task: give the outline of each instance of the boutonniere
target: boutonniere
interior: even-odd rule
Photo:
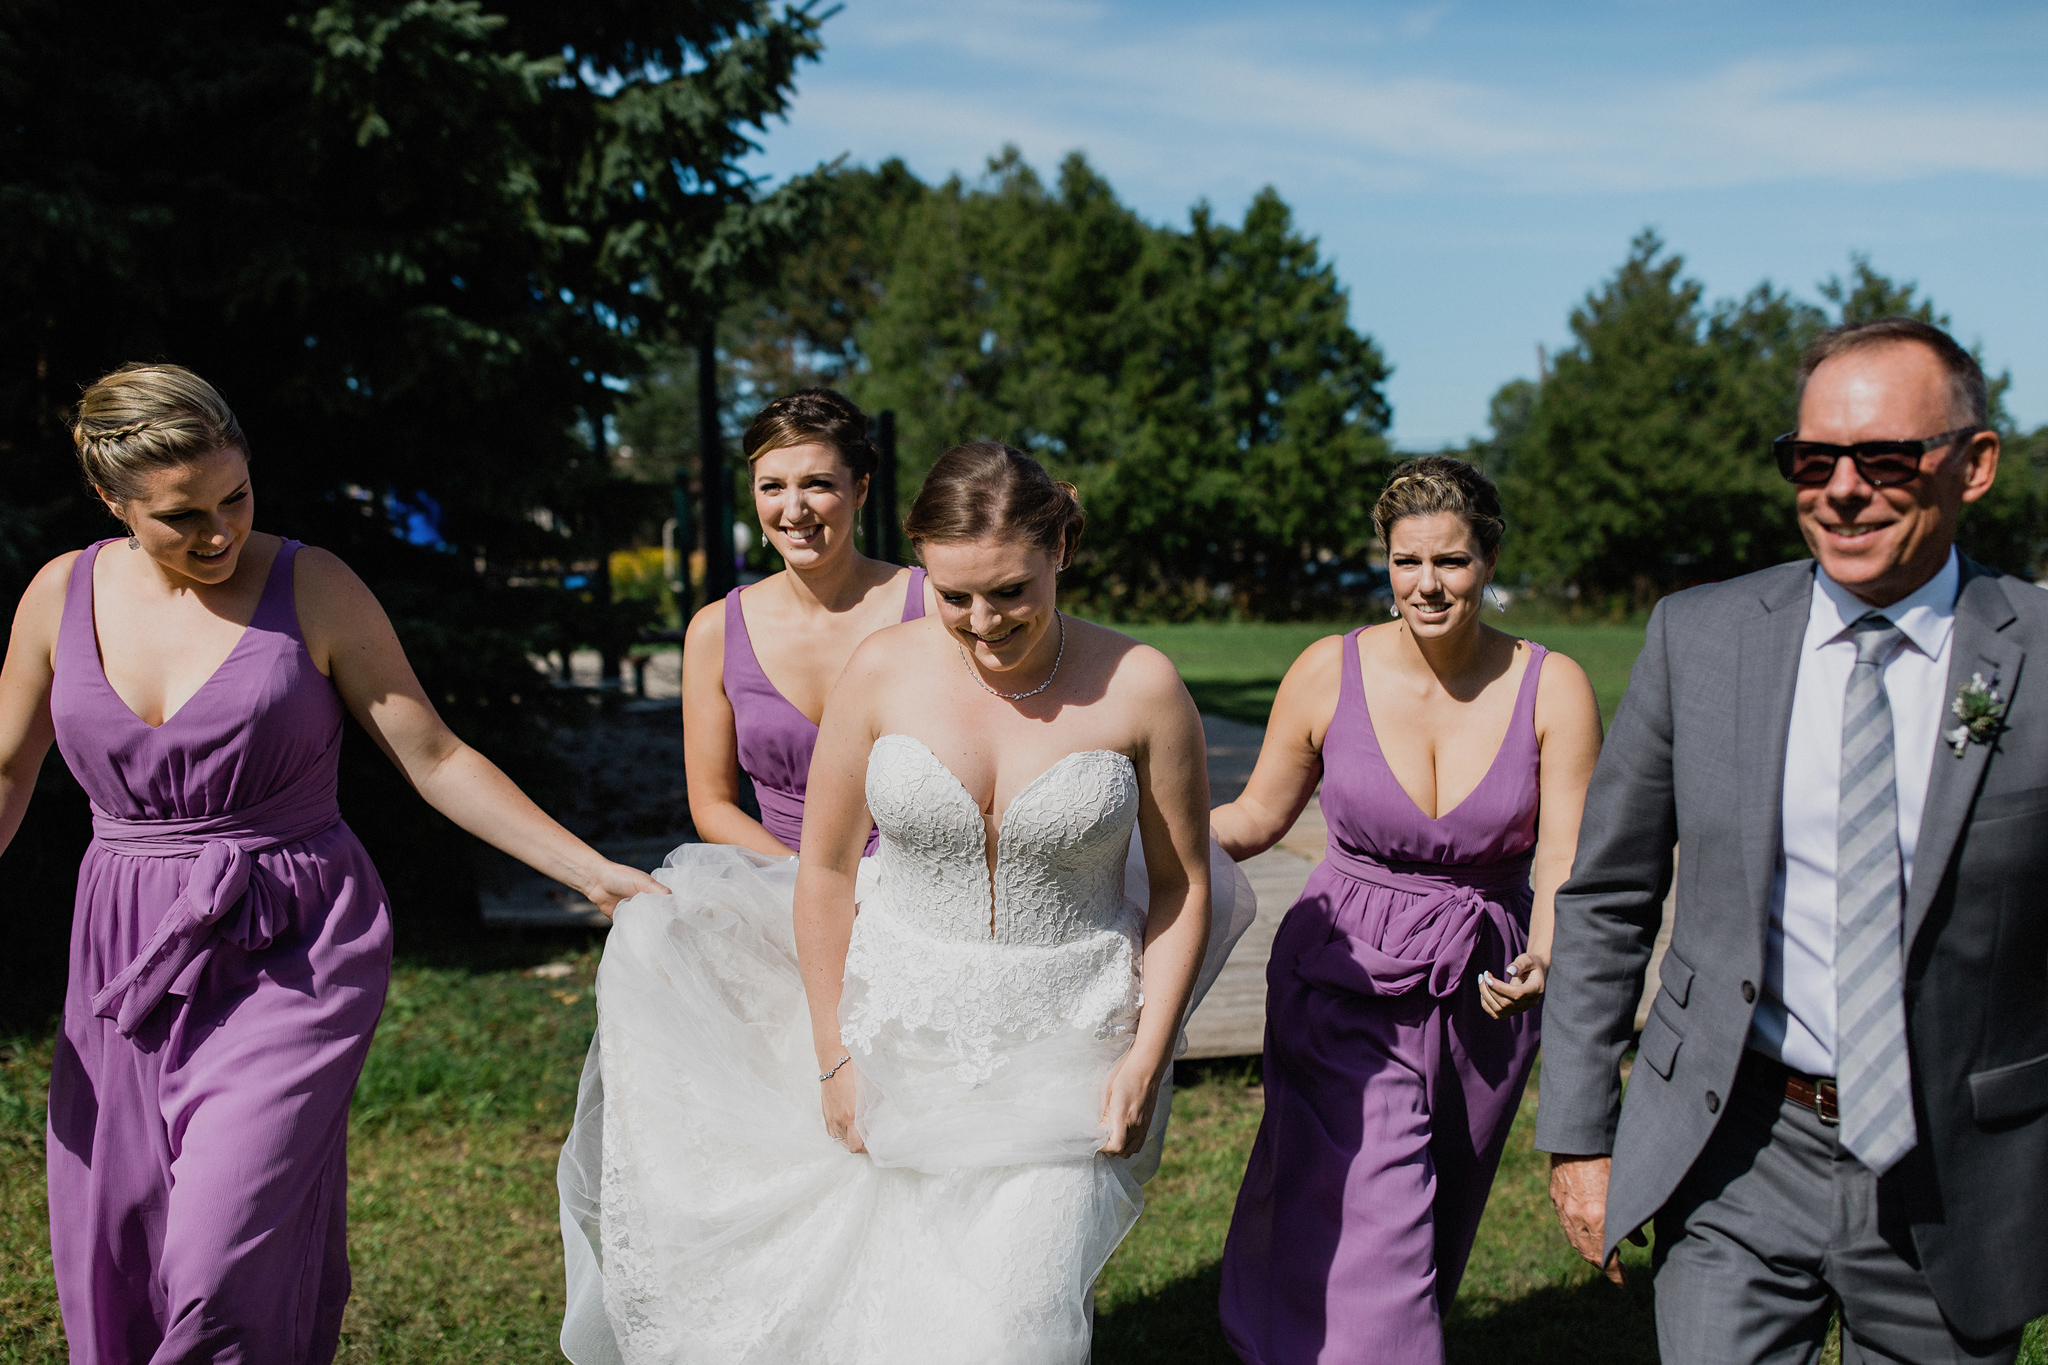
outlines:
[[[1971,680],[1960,688],[1951,705],[1952,713],[1963,723],[1944,733],[1943,737],[1957,757],[1962,757],[1970,743],[1989,743],[2004,728],[2003,717],[2007,709],[2007,702],[1992,685],[1988,684],[1981,673],[1973,673]]]

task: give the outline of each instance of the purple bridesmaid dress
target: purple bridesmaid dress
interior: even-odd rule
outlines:
[[[1526,948],[1539,798],[1534,702],[1545,650],[1533,642],[1506,737],[1480,785],[1451,811],[1433,820],[1419,810],[1388,767],[1366,710],[1356,631],[1345,637],[1340,697],[1325,739],[1322,808],[1329,829],[1329,851],[1278,929],[1269,964],[1263,1116],[1222,1259],[1221,1313],[1228,1342],[1249,1365],[1368,1362],[1432,1365],[1445,1359],[1441,1320],[1456,1293],[1538,1042],[1540,1009],[1495,1022],[1481,1009],[1474,977],[1483,968],[1498,976]]]
[[[72,928],[68,986],[48,1105],[48,1174],[54,1271],[72,1361],[97,1365],[184,1362],[326,1363],[333,1357],[350,1284],[346,1252],[346,1137],[349,1102],[387,991],[391,934],[386,892],[368,855],[338,814],[335,786],[344,707],[303,647],[292,593],[296,542],[282,542],[252,621],[223,664],[184,706],[154,729],[133,714],[106,680],[95,631],[92,569],[102,541],[72,565],[56,652],[52,708],[59,750],[91,800],[95,834],[81,867]]]
[[[725,598],[723,685],[734,714],[739,765],[754,782],[763,828],[790,849],[798,849],[808,772],[820,728],[771,684],[755,655],[740,603],[741,589],[735,588]],[[912,567],[901,620],[906,622],[924,617],[924,569]],[[871,856],[877,851],[878,834],[871,833],[866,853]]]

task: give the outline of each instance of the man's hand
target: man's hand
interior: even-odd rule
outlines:
[[[1557,1216],[1570,1244],[1590,1263],[1601,1266],[1601,1253],[1604,1245],[1605,1217],[1611,1158],[1605,1155],[1579,1156],[1552,1154],[1550,1194]],[[1604,1275],[1617,1285],[1625,1283],[1618,1252],[1602,1266]],[[1630,1241],[1644,1246],[1647,1240],[1639,1230],[1630,1234]]]

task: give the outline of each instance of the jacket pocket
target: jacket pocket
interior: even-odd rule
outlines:
[[[1678,955],[1674,946],[1668,946],[1659,968],[1661,990],[1669,995],[1675,1005],[1682,1009],[1687,1007],[1690,988],[1695,974],[1691,966]]]
[[[2024,1117],[2048,1107],[2048,1053],[2029,1060],[1973,1073],[1969,1077],[1975,1119],[1981,1124],[1993,1124]]]
[[[1979,798],[1971,814],[1972,825],[2017,818],[2038,818],[2048,811],[2048,786],[2035,786],[2016,790],[1988,793]]]
[[[1638,1045],[1637,1062],[1647,1065],[1665,1081],[1670,1079],[1678,1052],[1682,1042],[1682,1036],[1664,1017],[1661,1003],[1653,1006]]]

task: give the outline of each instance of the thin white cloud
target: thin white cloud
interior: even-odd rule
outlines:
[[[1404,36],[1413,39],[1426,38],[1432,34],[1440,20],[1453,10],[1454,5],[1447,3],[1438,3],[1411,12],[1403,18],[1401,26]]]
[[[1081,146],[1107,171],[1136,171],[1159,184],[1209,185],[1242,178],[1333,177],[1385,192],[1459,186],[1525,191],[1636,191],[1760,185],[1799,177],[1882,183],[1953,173],[2048,177],[2048,101],[2035,94],[1974,96],[1944,83],[1904,79],[1875,53],[1843,49],[1737,60],[1688,79],[1616,76],[1602,89],[1561,77],[1549,85],[1450,78],[1416,71],[1414,43],[1392,43],[1368,25],[1317,25],[1313,49],[1276,51],[1272,23],[1121,24],[1103,5],[1073,0],[959,0],[944,7],[915,3],[872,15],[858,32],[861,47],[915,54],[920,80],[828,82],[798,102],[805,118],[856,147],[890,145],[921,165],[970,170],[1005,140],[1041,159]],[[1449,6],[1411,11],[1400,27],[1414,37],[1429,37]]]

